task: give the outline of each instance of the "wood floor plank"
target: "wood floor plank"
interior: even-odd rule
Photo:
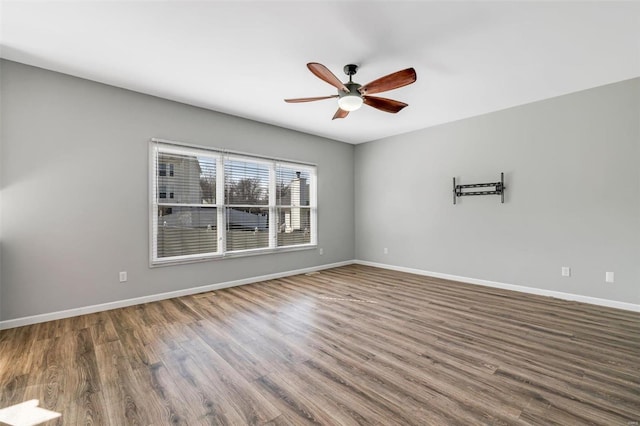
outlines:
[[[235,409],[244,419],[246,424],[255,424],[264,423],[278,417],[281,413],[262,395],[213,349],[209,347],[199,338],[192,341],[180,344],[183,348],[197,363],[200,368],[200,377],[208,382],[225,389],[225,393]]]
[[[123,348],[119,341],[114,341],[95,346],[96,360],[100,368],[100,380],[102,392],[106,401],[106,408],[110,419],[122,419],[129,425],[143,425],[150,424],[150,420],[145,410],[145,405],[143,401],[144,394],[134,380],[133,372],[129,363],[125,357]]]
[[[640,421],[640,313],[626,311],[358,265],[353,265],[296,276],[0,331],[0,409],[36,397],[41,406],[64,414],[52,424],[139,425],[230,425],[251,424],[274,425],[332,424],[401,425],[487,424],[530,425],[568,424],[625,425]]]
[[[219,383],[213,383],[206,379],[199,361],[183,350],[178,350],[173,353],[171,358],[164,362],[177,384],[181,384],[178,388],[184,399],[191,402],[189,407],[195,414],[196,418],[210,424],[247,424],[246,420],[235,408],[231,400],[224,390],[224,386],[220,386]]]
[[[191,404],[195,404],[192,400],[190,405],[183,398],[174,379],[168,371],[164,363],[160,362],[151,365],[133,369],[135,380],[142,383],[151,406],[156,408],[149,411],[155,416],[152,423],[162,424],[185,425],[189,425],[189,420],[193,417]]]

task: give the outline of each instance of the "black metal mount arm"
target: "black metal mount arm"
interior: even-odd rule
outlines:
[[[477,195],[501,195],[501,203],[504,203],[504,192],[506,188],[504,184],[504,173],[501,173],[500,182],[484,183],[460,185],[456,185],[456,177],[453,178],[453,203],[455,206],[457,197]],[[475,188],[489,188],[493,186],[493,190],[479,191],[463,191],[464,189]]]

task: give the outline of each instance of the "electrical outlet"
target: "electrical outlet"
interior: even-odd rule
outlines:
[[[119,281],[122,283],[127,281],[127,273],[126,271],[122,271],[120,272],[119,273]]]
[[[610,283],[614,283],[614,272],[606,272],[605,277],[605,282]]]
[[[323,248],[319,248],[319,255],[323,255],[324,253]]]
[[[388,248],[385,247],[383,250],[384,254],[388,254],[389,250],[388,252]]]
[[[564,277],[570,277],[571,275],[571,268],[569,267],[562,267],[561,270],[561,275]]]

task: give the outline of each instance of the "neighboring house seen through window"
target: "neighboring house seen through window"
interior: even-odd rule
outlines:
[[[153,142],[152,147],[152,202],[151,215],[152,247],[151,260],[153,264],[158,264],[220,257],[224,255],[237,255],[279,251],[285,248],[297,248],[313,247],[316,243],[316,167],[311,165],[186,146],[172,143]]]

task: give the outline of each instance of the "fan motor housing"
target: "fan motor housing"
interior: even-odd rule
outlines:
[[[360,84],[351,82],[344,83],[344,84],[349,90],[349,92],[338,91],[340,97],[349,96],[356,96],[360,97],[362,96],[360,92],[358,90],[361,86]]]

